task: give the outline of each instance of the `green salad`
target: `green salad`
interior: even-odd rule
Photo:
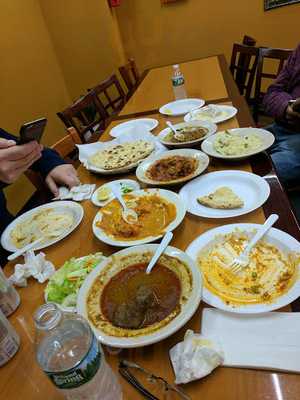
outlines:
[[[98,252],[81,258],[72,258],[64,263],[62,267],[51,277],[45,290],[46,298],[48,302],[54,302],[66,307],[72,307],[76,306],[78,292],[87,275],[105,258],[102,253]]]

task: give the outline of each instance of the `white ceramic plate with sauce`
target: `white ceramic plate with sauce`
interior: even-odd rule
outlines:
[[[236,115],[238,111],[236,107],[225,105],[208,105],[198,110],[193,111],[184,116],[184,121],[188,122],[201,120],[202,121],[208,121],[217,124],[228,120],[232,118]],[[212,114],[209,113],[210,109],[212,109],[214,113]]]
[[[170,148],[184,148],[197,146],[201,142],[209,136],[213,134],[218,130],[216,124],[206,121],[190,121],[189,123],[185,122],[182,122],[174,125],[175,129],[183,128],[188,126],[195,127],[202,127],[207,129],[209,131],[204,136],[197,139],[191,141],[179,142],[172,142],[166,139],[167,135],[169,135],[171,131],[171,128],[166,128],[159,133],[157,137],[162,144]]]
[[[240,160],[245,159],[251,156],[259,153],[271,147],[275,140],[274,135],[268,131],[263,129],[250,127],[248,128],[237,128],[228,130],[229,134],[238,135],[242,137],[253,135],[253,134],[259,137],[261,141],[261,146],[247,153],[231,155],[225,155],[218,152],[214,147],[214,143],[218,136],[221,132],[215,134],[210,136],[202,142],[201,147],[202,151],[210,156],[226,160]]]
[[[115,197],[111,191],[109,195],[109,196],[106,200],[102,201],[101,202],[98,198],[98,191],[103,188],[106,187],[110,188],[112,184],[120,185],[119,186],[122,194],[131,193],[129,192],[135,191],[140,189],[140,187],[139,183],[133,180],[129,179],[122,179],[118,180],[115,180],[108,183],[104,184],[94,191],[93,195],[91,199],[92,203],[98,207],[102,207],[109,203],[111,200],[115,198]],[[127,190],[123,190],[127,188],[131,190],[129,191]]]
[[[50,209],[58,212],[71,214],[73,217],[73,223],[71,227],[65,230],[63,234],[59,236],[36,245],[33,250],[40,250],[56,243],[63,239],[76,229],[76,228],[80,223],[84,215],[84,211],[81,205],[75,202],[71,201],[57,201],[42,205],[24,213],[17,218],[8,225],[4,231],[1,237],[1,243],[2,247],[11,252],[19,250],[13,243],[11,239],[10,234],[15,227],[26,220],[31,217],[35,214],[45,209]]]
[[[191,110],[202,107],[205,103],[206,102],[202,99],[192,98],[188,98],[186,99],[182,99],[171,102],[166,104],[161,107],[160,106],[159,112],[162,114],[169,116],[179,116],[184,115],[190,112]]]
[[[113,128],[111,130],[109,134],[113,137],[118,137],[133,128],[140,128],[144,130],[147,129],[148,131],[152,131],[154,129],[158,126],[158,122],[156,119],[148,118],[141,118],[139,119],[135,119],[119,124]]]
[[[168,246],[164,253],[170,256],[178,259],[183,262],[188,266],[191,273],[192,281],[192,290],[189,298],[183,305],[179,314],[171,321],[160,329],[154,332],[134,337],[123,337],[111,336],[105,333],[101,330],[97,328],[90,322],[90,325],[99,341],[106,345],[118,348],[134,348],[148,345],[159,342],[168,337],[177,331],[189,321],[197,309],[201,300],[202,290],[202,279],[200,271],[193,260],[182,251],[174,247]],[[111,256],[98,265],[87,277],[80,289],[77,302],[77,311],[88,320],[88,314],[86,304],[88,294],[92,285],[106,265],[111,261]],[[133,253],[142,253],[151,251],[154,253],[158,245],[156,244],[149,244],[123,249],[114,255],[125,255]]]
[[[93,232],[96,237],[101,241],[108,244],[113,246],[124,247],[128,247],[143,244],[150,243],[157,240],[163,236],[165,232],[172,231],[182,222],[186,213],[186,208],[179,195],[171,191],[162,189],[148,189],[144,190],[140,190],[130,193],[132,195],[138,197],[156,195],[160,196],[168,202],[173,203],[176,208],[176,216],[174,220],[160,233],[155,236],[149,236],[142,239],[136,240],[120,240],[116,239],[112,236],[110,236],[103,231],[103,229],[99,228],[96,224],[101,221],[102,215],[101,210],[97,213],[93,221],[92,226]]]
[[[208,304],[221,310],[237,313],[246,314],[254,314],[267,312],[282,308],[297,299],[300,295],[300,281],[298,277],[289,291],[276,299],[270,303],[265,303],[245,305],[236,305],[232,306],[224,302],[216,295],[203,286],[203,301]],[[234,232],[237,229],[243,232],[252,232],[260,226],[259,224],[242,223],[238,224],[232,224],[220,226],[205,232],[193,241],[186,250],[186,252],[197,264],[197,259],[200,252],[206,248],[210,248],[218,241],[218,237]],[[262,240],[274,245],[284,253],[300,252],[300,243],[294,238],[288,234],[276,228],[271,228]]]
[[[136,175],[138,180],[149,185],[163,186],[167,186],[179,184],[193,179],[205,171],[209,164],[209,157],[204,153],[198,150],[194,149],[178,149],[164,152],[156,156],[150,158],[139,165],[136,171]],[[154,180],[147,176],[147,172],[150,167],[155,163],[160,160],[167,158],[173,157],[175,156],[181,156],[190,158],[198,161],[198,165],[194,171],[194,172],[186,176],[179,178],[174,179],[176,180],[162,181]]]
[[[208,173],[201,176],[188,183],[180,189],[179,195],[186,205],[188,212],[197,216],[208,218],[231,218],[246,214],[262,206],[268,198],[270,194],[270,188],[265,179],[255,174],[243,171],[229,170],[221,171]],[[232,209],[217,209],[204,206],[197,201],[198,197],[206,196],[219,188],[225,186],[229,188],[244,201],[243,207]]]

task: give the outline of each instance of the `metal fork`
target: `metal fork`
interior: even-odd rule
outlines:
[[[267,232],[273,225],[278,219],[280,217],[276,214],[271,214],[267,219],[263,225],[259,228],[254,236],[250,241],[246,247],[239,256],[235,258],[229,266],[230,270],[235,274],[245,267],[249,264],[249,255],[252,249],[257,243]]]

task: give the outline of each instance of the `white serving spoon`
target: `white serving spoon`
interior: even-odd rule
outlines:
[[[166,121],[166,124],[173,132],[175,136],[177,133],[177,131],[175,127],[170,121]]]
[[[40,238],[31,243],[28,244],[22,248],[13,253],[6,258],[10,261],[15,259],[23,254],[27,251],[31,250],[32,249],[39,243],[44,239],[44,237],[40,237]]]
[[[134,224],[138,220],[138,216],[136,212],[132,209],[128,208],[126,204],[118,187],[113,184],[111,185],[111,189],[114,195],[121,205],[123,209],[122,213],[122,217],[126,222],[130,224]]]
[[[172,239],[173,237],[173,233],[170,231],[164,235],[164,236],[161,242],[157,248],[153,256],[148,265],[146,270],[146,274],[149,274],[155,265],[159,258],[162,254]]]

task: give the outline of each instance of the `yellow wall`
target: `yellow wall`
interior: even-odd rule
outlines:
[[[55,50],[63,72],[67,85],[69,91],[73,99],[85,93],[86,89],[100,82],[111,74],[116,71],[123,61],[123,50],[118,29],[118,25],[115,14],[110,9],[106,0],[40,0],[44,18],[54,45]]]
[[[264,45],[274,47],[294,48],[299,40],[300,4],[291,5],[266,12],[263,9],[263,0],[232,0],[228,1],[220,0],[211,1],[193,0],[180,0],[176,3],[172,3],[162,6],[160,0],[127,0],[122,2],[117,12],[122,37],[125,49],[126,56],[133,56],[141,69],[154,66],[179,62],[186,60],[224,52],[229,60],[233,42],[241,40],[244,34],[248,34],[258,39],[258,45]]]
[[[63,127],[57,117],[56,112],[66,106],[70,100],[61,70],[41,14],[41,10],[37,0],[0,0],[1,19],[0,28],[0,51],[1,55],[0,68],[0,127],[17,134],[22,123],[44,116],[48,117],[48,123],[43,140],[44,144],[50,144],[56,141],[63,133]],[[20,208],[33,192],[33,188],[24,177],[6,190],[10,209],[14,212]]]

